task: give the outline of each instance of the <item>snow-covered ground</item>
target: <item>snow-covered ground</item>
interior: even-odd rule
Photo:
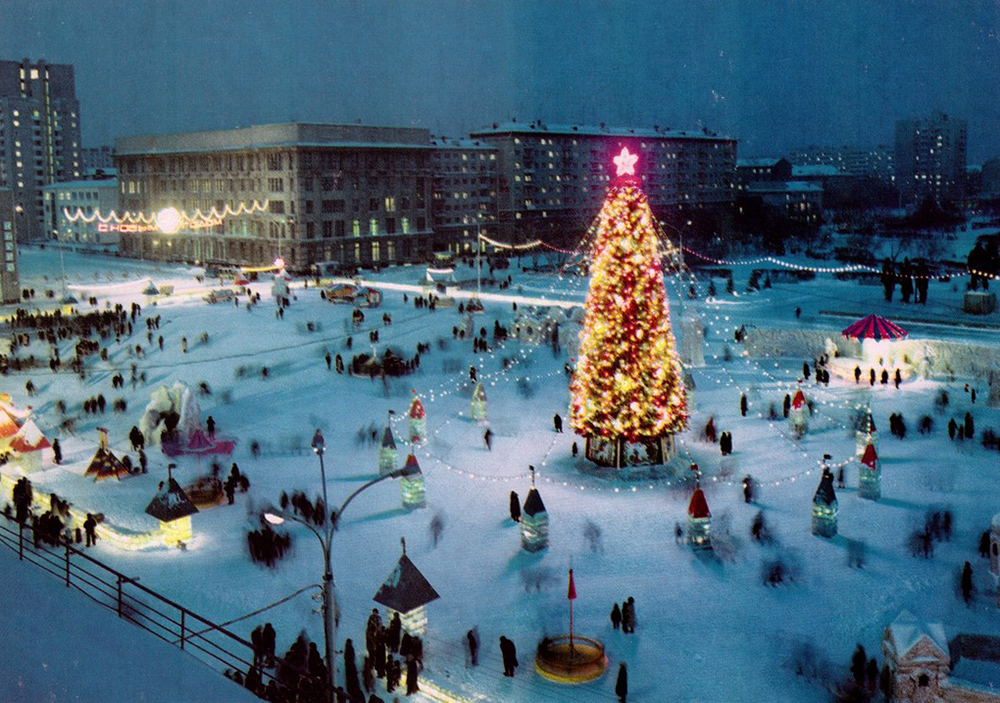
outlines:
[[[403,417],[414,388],[425,401],[430,442],[416,450],[427,484],[427,508],[409,512],[401,507],[399,486],[389,480],[361,494],[347,510],[334,543],[334,569],[341,615],[340,639],[361,640],[372,597],[400,556],[399,538],[406,537],[408,554],[442,597],[428,606],[427,676],[445,688],[482,700],[519,702],[610,700],[618,661],[629,665],[632,701],[823,700],[820,684],[797,674],[792,655],[806,642],[839,678],[857,641],[877,652],[882,629],[904,608],[955,631],[1000,634],[995,586],[975,546],[997,510],[998,455],[975,442],[951,443],[944,428],[971,408],[978,428],[1000,428],[1000,412],[987,406],[984,386],[974,407],[960,377],[953,383],[920,380],[872,389],[833,379],[829,388],[805,387],[820,411],[802,441],[794,441],[784,424],[759,417],[796,383],[803,359],[721,360],[738,325],[822,327],[835,337],[847,323],[821,311],[858,312],[957,320],[962,285],[931,283],[928,307],[882,302],[881,289],[820,275],[814,280],[733,298],[718,279],[719,302],[684,301],[685,312],[700,314],[709,327],[705,368],[691,369],[697,386],[692,429],[682,436],[677,480],[652,483],[600,477],[570,453],[574,434],[553,432],[552,415],[568,416],[567,355],[512,340],[489,354],[472,355],[470,342],[453,341],[452,328],[465,322],[455,308],[417,309],[393,288],[360,329],[349,328],[350,307],[327,304],[310,283],[279,321],[266,283],[253,284],[265,301],[255,309],[202,302],[194,269],[66,253],[65,268],[72,284],[119,283],[150,277],[183,293],[151,305],[139,294],[107,288],[111,302],[142,302],[145,316],[163,315],[164,352],[147,343],[142,319],[129,343],[148,348],[138,367],[149,375],[146,387],[130,388],[126,346],[111,344],[109,363],[96,362],[85,383],[72,374],[11,374],[2,385],[19,406],[33,405],[39,427],[62,442],[66,462],[30,477],[41,490],[54,490],[80,508],[103,511],[111,523],[132,529],[149,529],[156,522],[142,512],[166,474],[167,458],[150,451],[150,474],[96,484],[81,476],[97,443],[96,426],[109,427],[112,448],[127,454],[127,434],[158,385],[209,383],[214,394],[200,400],[203,419],[212,414],[221,435],[239,440],[234,459],[253,482],[249,495],[193,516],[195,537],[188,549],[123,552],[101,542],[90,554],[215,622],[231,621],[319,580],[323,563],[312,535],[293,527],[293,553],[272,571],[252,564],[246,553],[246,528],[256,527],[258,510],[286,490],[320,491],[318,461],[306,448],[316,427],[327,437],[326,471],[331,501],[337,503],[377,474],[377,448],[362,439],[371,425],[381,429],[391,409]],[[848,488],[840,492],[840,536],[829,540],[810,535],[810,506],[824,452],[840,463],[854,453],[854,440],[844,427],[855,405],[870,401],[882,436],[883,499],[877,503],[857,499],[857,463],[847,466]],[[567,630],[566,571],[572,564],[576,580],[575,631],[605,642],[612,667],[603,679],[571,689],[546,681],[531,669],[533,651],[540,638]],[[415,375],[387,383],[328,372],[322,355],[369,351],[368,330],[377,328],[385,345],[412,357],[419,342],[432,344]],[[685,465],[693,459],[701,468],[722,558],[694,553],[674,542],[674,525],[683,521],[691,489]],[[538,468],[538,484],[550,517],[550,548],[534,556],[520,550],[517,527],[508,517],[508,492],[528,493],[528,464]],[[306,594],[232,627],[243,636],[266,619],[274,623],[283,652],[303,627],[320,644],[323,630],[312,599]],[[511,269],[515,284],[502,294],[583,302],[587,280]],[[908,538],[930,511],[947,509],[955,515],[955,534],[928,560],[911,558]],[[58,435],[57,399],[79,416],[82,401],[98,393],[129,401],[125,415],[80,416],[74,435]],[[60,285],[59,253],[27,249],[21,253],[22,279],[39,292]],[[469,365],[486,378],[493,449],[487,452],[481,427],[469,419]],[[608,618],[612,603],[636,598],[639,624],[635,636],[613,631]],[[997,345],[994,331],[913,326],[913,333]],[[713,414],[717,428],[732,432],[736,454],[727,461],[697,434]],[[761,584],[762,563],[780,558],[793,568],[795,582],[775,589]],[[503,678],[497,641],[502,634],[515,641],[522,665],[514,679]],[[956,595],[957,574],[966,559],[974,564],[977,597],[968,609]],[[512,305],[487,299],[474,327],[511,323]],[[749,524],[761,509],[778,540],[765,548],[749,540]],[[466,668],[463,635],[477,625],[484,645],[479,668]],[[365,278],[414,285],[424,276],[420,267],[398,267]],[[181,458],[175,474],[183,485],[208,470],[209,459]],[[739,480],[748,472],[763,485],[759,505],[744,505]],[[848,539],[866,543],[865,568],[846,567]],[[910,432],[902,442],[887,433],[891,412],[903,412]],[[953,399],[945,414],[935,414],[933,398],[945,388]],[[917,434],[917,419],[926,412],[936,423],[929,437]],[[431,538],[430,521],[439,514],[445,527],[437,546]],[[750,417],[738,416],[741,389],[749,392]],[[126,378],[125,390],[111,390],[110,377],[120,371]],[[23,385],[29,376],[40,390],[29,402]],[[53,686],[69,686],[68,674],[53,673]],[[675,284],[669,283],[673,314],[679,313]],[[264,448],[257,460],[248,451],[254,439]],[[461,269],[458,278],[475,281],[474,271]],[[94,623],[115,619],[95,609]],[[381,326],[382,312],[392,314],[392,326]],[[596,524],[597,541],[584,536]],[[37,341],[29,352],[46,354]]]

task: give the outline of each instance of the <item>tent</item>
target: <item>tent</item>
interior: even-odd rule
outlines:
[[[16,461],[25,471],[38,470],[42,465],[42,451],[51,447],[50,443],[30,417],[29,417],[11,439],[8,447],[18,455]]]
[[[95,482],[110,478],[118,479],[129,474],[128,470],[108,447],[107,438],[107,429],[98,427],[99,439],[99,446],[85,472],[84,476],[93,476]]]
[[[899,326],[884,318],[873,314],[861,319],[844,329],[842,333],[845,338],[858,340],[873,339],[877,341],[904,339],[908,333]]]

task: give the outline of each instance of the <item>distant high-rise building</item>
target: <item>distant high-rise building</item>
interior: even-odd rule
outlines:
[[[0,260],[0,302],[5,303],[17,302],[20,296],[17,260],[17,248],[15,226],[15,210],[13,192],[9,189],[0,188],[0,246],[2,246],[3,254]]]
[[[812,146],[794,150],[789,156],[789,161],[795,166],[834,166],[841,172],[861,178],[875,178],[886,183],[893,183],[894,172],[892,148],[883,144],[873,147],[838,146]]]
[[[954,200],[962,197],[966,170],[967,136],[967,124],[965,120],[951,117],[941,111],[934,111],[929,118],[912,118],[898,121],[896,125],[895,156],[896,183],[904,203],[909,204],[919,203],[929,196],[938,201]]]
[[[705,130],[683,131],[655,126],[651,128],[628,128],[597,125],[548,124],[538,121],[529,123],[507,122],[471,132],[471,138],[495,147],[499,166],[498,215],[500,239],[518,241],[539,239],[572,247],[595,219],[614,174],[613,156],[626,146],[639,156],[637,172],[655,215],[665,221],[685,217],[697,210],[733,206],[736,153],[736,141]]]
[[[81,148],[79,151],[80,158],[79,160],[81,173],[89,176],[94,172],[99,170],[107,172],[114,169],[113,156],[113,149],[109,146],[101,146],[90,148]]]
[[[62,180],[70,180],[80,175],[80,149],[79,104],[75,95],[74,69],[72,65],[49,64],[44,61],[33,63],[26,59],[22,61],[0,61],[0,187],[10,188],[13,192],[17,236],[20,241],[44,238],[45,232],[42,186]]]

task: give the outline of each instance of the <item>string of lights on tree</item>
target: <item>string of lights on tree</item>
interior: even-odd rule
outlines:
[[[648,440],[679,432],[687,426],[687,412],[680,360],[674,348],[660,262],[659,243],[654,218],[645,195],[634,176],[637,157],[626,148],[615,158],[618,179],[610,188],[598,218],[598,227],[591,254],[590,285],[585,306],[586,316],[580,338],[579,357],[570,387],[572,400],[571,424],[584,437],[623,438],[630,441]]]

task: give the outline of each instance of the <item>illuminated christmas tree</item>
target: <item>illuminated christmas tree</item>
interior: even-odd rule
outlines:
[[[687,411],[682,371],[671,330],[660,262],[659,243],[654,217],[633,170],[638,157],[625,149],[614,159],[619,176],[610,188],[598,219],[598,227],[592,248],[591,279],[576,371],[572,383],[572,424],[577,433],[587,438],[586,457],[601,465],[619,467],[626,465],[664,463],[674,452],[673,435],[687,427]]]

